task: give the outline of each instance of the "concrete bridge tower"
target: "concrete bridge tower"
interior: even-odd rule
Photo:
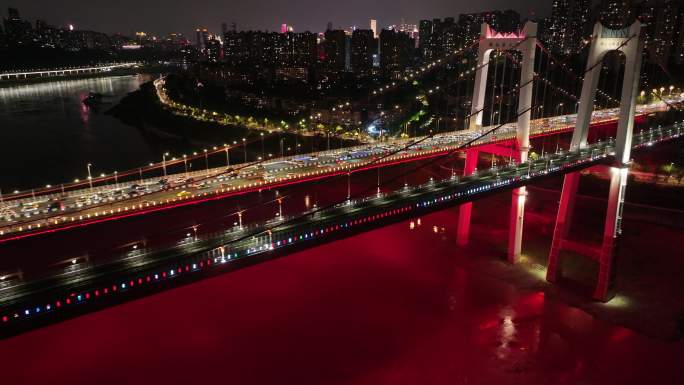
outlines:
[[[643,42],[640,38],[641,24],[638,20],[629,27],[619,30],[609,29],[598,23],[594,27],[591,45],[582,88],[577,120],[570,147],[571,151],[581,150],[587,146],[588,131],[603,60],[609,51],[621,52],[625,57],[625,64],[616,141],[615,146],[615,161],[610,170],[610,187],[602,241],[600,247],[588,246],[568,239],[569,230],[580,176],[579,171],[565,175],[548,263],[547,280],[554,283],[560,273],[560,251],[565,249],[583,254],[600,264],[597,283],[593,296],[596,300],[605,301],[610,299],[615,270],[612,268],[617,240],[621,234],[621,223],[630,154],[635,112],[636,97],[638,90]]]
[[[486,92],[486,88],[489,58],[492,51],[497,50],[513,50],[521,52],[522,56],[518,112],[516,149],[514,158],[519,162],[525,162],[528,156],[529,148],[529,137],[533,89],[535,53],[537,41],[537,24],[528,20],[520,33],[503,33],[495,31],[486,23],[482,23],[478,54],[478,58],[470,120],[469,129],[478,129],[482,127],[484,100]],[[520,254],[521,249],[525,195],[525,186],[513,190],[509,236],[508,258],[510,262],[514,262]],[[472,203],[465,203],[459,207],[459,218],[457,234],[457,242],[461,245],[467,244],[470,230]],[[467,150],[464,175],[471,175],[476,167],[478,156],[478,150]]]

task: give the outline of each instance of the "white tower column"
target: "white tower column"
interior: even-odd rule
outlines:
[[[517,149],[520,153],[520,163],[527,162],[530,144],[529,139],[534,77],[534,61],[535,63],[537,24],[528,21],[525,25],[523,32],[526,39],[521,43],[519,48],[522,54],[522,60],[519,97],[516,143]],[[512,195],[509,232],[508,255],[508,261],[514,264],[521,253],[524,218],[524,208],[526,196],[526,190],[524,186],[514,190]]]
[[[620,50],[625,56],[625,66],[621,96],[620,109],[615,146],[615,162],[611,170],[610,187],[602,243],[595,257],[599,265],[597,284],[593,295],[596,300],[608,301],[615,271],[612,265],[614,258],[616,244],[621,233],[621,223],[633,132],[636,98],[638,91],[643,42],[640,38],[641,23],[637,21],[629,27],[621,30],[611,30],[597,23],[594,28],[594,33],[583,84],[576,125],[571,144],[571,150],[577,150],[586,147],[590,121],[597,89],[602,60],[609,51]],[[547,273],[547,280],[555,282],[560,259],[559,253],[563,246],[563,241],[567,234],[568,219],[571,214],[568,209],[574,202],[577,183],[579,176],[573,174],[565,177],[560,207],[556,220],[556,228],[554,232]]]

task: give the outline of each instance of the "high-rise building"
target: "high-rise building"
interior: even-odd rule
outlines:
[[[346,33],[342,30],[330,30],[325,32],[325,40],[324,44],[325,56],[325,62],[327,69],[333,72],[341,72],[345,70],[346,64]]]
[[[287,33],[288,29],[288,25],[286,23],[282,23],[284,24],[281,24],[280,29],[280,33],[285,34],[283,33]]]
[[[429,43],[433,32],[433,25],[432,20],[421,20],[419,23],[419,28],[418,47],[422,55],[425,55],[424,51]]]
[[[548,40],[550,48],[555,51],[567,54],[575,52],[581,47],[581,42],[584,36],[590,34],[590,18],[591,0],[554,0],[552,4],[551,23],[548,33]]]
[[[31,31],[32,33],[32,27],[29,21],[21,20],[18,9],[12,8],[8,8],[8,18],[4,20],[5,34],[8,45],[26,45],[32,42]]]
[[[317,60],[317,36],[311,32],[295,33],[288,32],[284,34],[273,32],[251,31],[229,31],[224,36],[223,50],[225,62],[230,65],[266,66],[277,68],[301,68],[314,65]]]
[[[377,24],[377,20],[373,19],[371,19],[370,22],[370,28],[373,32],[374,38],[378,39]]]
[[[301,33],[289,33],[285,34],[282,51],[280,53],[279,67],[307,67],[316,63],[317,41],[315,34],[308,32]]]
[[[632,7],[631,0],[603,0],[601,1],[599,18],[602,24],[612,29],[622,29],[632,22]]]
[[[221,36],[225,36],[225,35],[228,31],[228,26],[227,22],[223,21],[221,25]]]
[[[327,24],[326,30],[332,30],[333,28],[333,24],[330,20]]]
[[[195,32],[196,34],[196,39],[195,43],[198,50],[202,51],[206,49],[207,42],[209,38],[209,34],[207,29],[205,28],[197,28]]]
[[[682,16],[680,12],[682,12],[681,2],[673,0],[660,1],[656,8],[657,10],[653,39],[649,54],[657,63],[663,63],[666,67],[675,51],[679,30],[682,23]]]
[[[396,78],[401,77],[404,71],[412,64],[413,52],[415,46],[415,42],[408,34],[391,30],[383,29],[380,34],[380,67],[383,74],[388,77]]]
[[[367,76],[371,74],[373,69],[373,54],[375,54],[377,50],[377,44],[376,40],[373,36],[373,30],[369,30],[357,29],[353,31],[351,39],[351,68],[354,73],[360,76]]]
[[[204,44],[205,44],[205,56],[207,61],[212,62],[217,62],[223,59],[223,54],[221,41],[218,37],[213,35],[209,35],[207,39]]]

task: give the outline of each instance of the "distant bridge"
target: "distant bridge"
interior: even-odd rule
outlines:
[[[63,77],[75,76],[89,74],[110,72],[115,69],[136,67],[140,64],[136,62],[128,62],[126,63],[119,63],[105,64],[93,66],[75,67],[69,67],[53,69],[46,69],[6,72],[0,73],[0,81],[31,79],[36,78]]]

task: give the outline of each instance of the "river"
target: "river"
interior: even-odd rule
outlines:
[[[0,88],[0,141],[2,148],[0,152],[0,187],[4,191],[37,187],[86,177],[88,162],[93,164],[92,171],[94,175],[135,167],[155,159],[154,143],[148,142],[137,128],[125,124],[116,118],[104,113],[128,93],[137,90],[142,83],[151,79],[148,75],[114,76],[18,85]],[[101,104],[95,108],[88,107],[81,102],[91,91],[105,95]]]

